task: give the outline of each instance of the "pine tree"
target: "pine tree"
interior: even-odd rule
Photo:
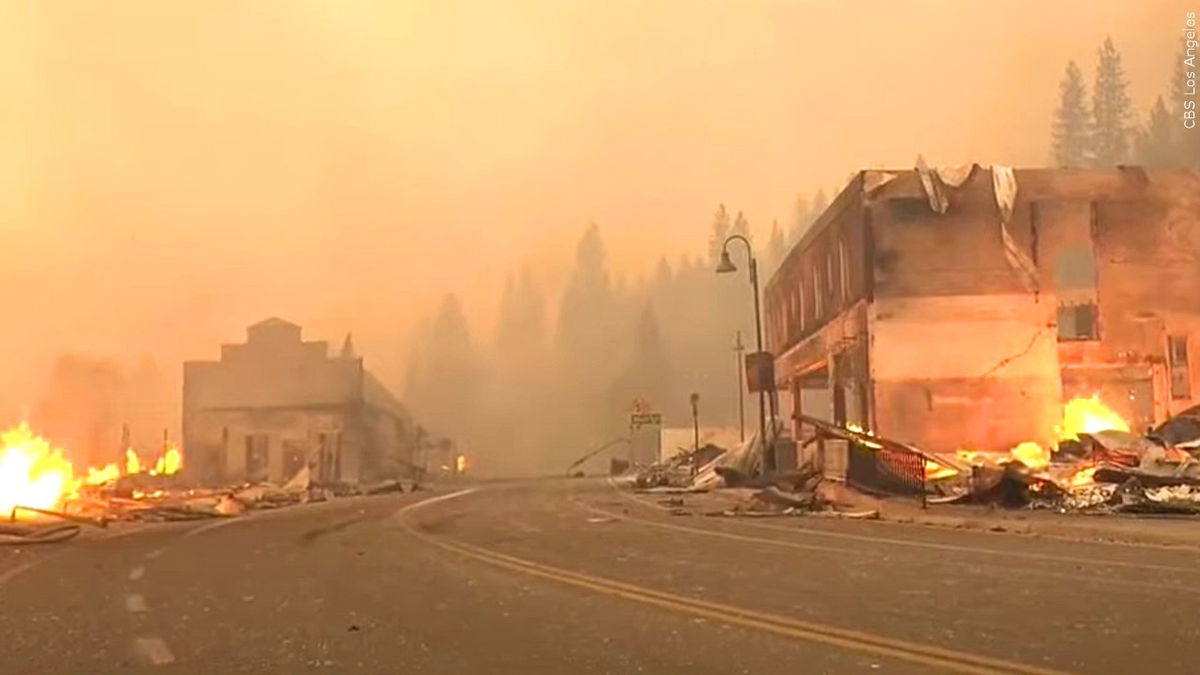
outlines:
[[[545,314],[544,300],[534,283],[528,269],[524,269],[516,280],[510,275],[506,281],[502,295],[496,333],[496,346],[501,351],[500,357],[515,357],[540,347],[543,343]]]
[[[1147,127],[1137,134],[1137,162],[1145,167],[1158,168],[1179,166],[1182,159],[1179,152],[1180,147],[1174,141],[1174,126],[1163,99],[1160,95],[1150,112]]]
[[[719,261],[721,252],[725,241],[730,233],[730,219],[728,213],[724,204],[720,204],[716,213],[711,228],[711,232],[708,249],[710,262],[714,265]]]
[[[1089,145],[1091,137],[1091,120],[1086,101],[1086,89],[1081,71],[1073,60],[1068,63],[1064,77],[1059,87],[1059,107],[1055,110],[1052,130],[1054,165],[1062,167],[1084,167],[1089,161]]]
[[[738,211],[732,227],[730,231],[730,235],[739,235],[745,238],[752,243],[753,239],[748,222],[742,211]]]
[[[1181,167],[1200,168],[1200,129],[1185,129],[1176,121],[1172,126],[1172,141],[1175,145],[1174,154],[1176,165]],[[1182,115],[1185,99],[1184,92],[1186,71],[1194,66],[1196,61],[1194,57],[1188,62],[1186,38],[1181,38],[1180,48],[1174,60],[1174,68],[1171,91],[1172,110]]]
[[[438,434],[451,435],[458,439],[471,439],[478,431],[478,399],[480,376],[480,364],[473,351],[468,323],[458,298],[451,293],[444,298],[429,330],[416,345],[409,368],[406,396],[417,416]]]
[[[793,208],[792,221],[788,234],[788,243],[793,244],[799,241],[811,222],[811,214],[808,199],[802,195],[797,195]]]
[[[1093,165],[1100,167],[1111,167],[1127,161],[1129,154],[1129,131],[1131,116],[1131,104],[1127,92],[1127,85],[1120,55],[1113,44],[1111,37],[1107,37],[1099,51],[1095,85],[1093,89]]]
[[[812,201],[812,207],[810,213],[810,225],[818,220],[829,206],[829,201],[823,189],[818,189]]]
[[[783,233],[777,221],[774,220],[766,254],[767,266],[767,273],[771,274],[778,268],[786,254],[786,246]]]

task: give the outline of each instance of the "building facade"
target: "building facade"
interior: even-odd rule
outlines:
[[[356,483],[411,475],[415,428],[406,410],[375,377],[364,369],[363,359],[354,354],[348,337],[341,355],[330,357],[328,343],[302,341],[300,326],[273,317],[248,327],[246,343],[222,345],[220,361],[193,361],[184,363],[183,406],[183,437],[189,472],[197,479],[213,484],[249,481],[284,482],[307,464],[315,481]]]
[[[1195,352],[1200,330],[1200,173],[1188,170],[1144,170],[1134,167],[1100,170],[1043,169],[1019,170],[976,165],[956,170],[865,171],[858,173],[789,253],[764,290],[769,349],[776,355],[776,381],[795,412],[853,425],[933,451],[1006,450],[1025,440],[1053,445],[1065,400],[1096,395],[1139,430],[1197,403]]]

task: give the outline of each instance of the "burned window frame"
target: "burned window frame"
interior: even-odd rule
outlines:
[[[821,283],[821,272],[818,265],[812,265],[814,307],[813,310],[814,324],[818,326],[824,315],[823,312],[824,308],[823,304],[823,291]]]
[[[1192,398],[1192,388],[1190,368],[1190,358],[1188,347],[1188,336],[1184,334],[1167,335],[1167,353],[1168,377],[1170,388],[1170,396],[1172,400],[1186,400]]]
[[[1100,323],[1098,302],[1083,302],[1071,304],[1060,303],[1056,310],[1057,341],[1062,342],[1090,342],[1100,340]],[[1079,315],[1083,309],[1089,310],[1088,332],[1079,332]],[[1068,312],[1072,318],[1070,325],[1074,330],[1069,334],[1064,333],[1064,316]]]
[[[850,295],[848,267],[848,257],[847,246],[845,238],[839,238],[838,245],[839,271],[841,291],[841,300],[844,305],[849,303],[850,299]]]
[[[796,282],[798,298],[799,298],[798,321],[799,330],[798,335],[804,335],[807,329],[807,317],[806,288],[802,278]]]

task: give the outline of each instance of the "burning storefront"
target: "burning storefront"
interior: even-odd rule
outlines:
[[[355,354],[348,337],[340,355],[330,358],[327,342],[303,342],[299,326],[274,317],[248,327],[246,344],[223,345],[220,361],[184,363],[183,430],[191,474],[207,484],[266,481],[281,483],[308,466],[315,481],[330,483],[357,483],[411,475],[415,428],[406,410],[363,365],[363,359]]]
[[[1014,170],[974,165],[957,170],[860,171],[790,253],[765,289],[768,337],[784,402],[790,401],[799,439],[813,434],[799,422],[806,414],[849,427],[867,428],[931,452],[1020,453],[1036,465],[1060,442],[1105,429],[1140,432],[1197,403],[1190,354],[1200,333],[1200,263],[1200,174],[1186,170]],[[845,468],[844,446],[835,441],[821,444],[835,472]]]

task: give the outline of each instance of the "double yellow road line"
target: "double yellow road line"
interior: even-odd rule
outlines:
[[[951,672],[985,674],[1062,675],[1061,671],[927,645],[923,645],[863,632],[814,623],[776,614],[756,611],[664,592],[654,589],[555,567],[493,551],[469,544],[429,535],[405,517],[408,512],[463,495],[471,491],[462,491],[409,505],[400,511],[401,522],[410,533],[429,544],[479,562],[607,595],[704,618],[793,638],[904,661]]]

